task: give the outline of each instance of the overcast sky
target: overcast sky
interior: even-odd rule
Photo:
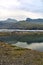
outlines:
[[[33,18],[43,18],[43,0],[0,0],[0,19],[13,18],[17,19],[18,20],[24,19],[28,17]]]

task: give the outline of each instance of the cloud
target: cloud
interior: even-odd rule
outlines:
[[[29,11],[17,10],[11,10],[1,9],[0,12],[0,19],[13,18],[17,19],[18,20],[22,20],[28,17],[33,18],[42,18],[41,14],[37,13],[27,12]]]
[[[17,20],[24,19],[28,17],[33,18],[43,18],[43,0],[0,0],[0,19],[4,19],[10,17],[16,18]],[[39,4],[38,5],[38,3],[39,3]]]
[[[20,7],[21,9],[33,12],[38,12],[42,13],[43,11],[43,7],[42,0],[29,0],[31,1],[27,0],[20,0],[21,2],[21,6]]]
[[[0,10],[2,8],[9,9],[13,9],[14,7],[14,9],[18,7],[20,3],[19,2],[18,0],[0,0]]]

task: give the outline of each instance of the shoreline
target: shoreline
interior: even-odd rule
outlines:
[[[0,32],[43,32],[43,30],[26,30],[14,29],[0,29]]]

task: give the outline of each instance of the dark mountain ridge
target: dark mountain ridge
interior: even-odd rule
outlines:
[[[43,19],[40,18],[36,19],[27,18],[26,21],[31,22],[43,22]]]
[[[18,21],[17,20],[8,18],[7,20],[1,21],[0,22],[0,29],[26,29],[31,30],[35,29],[36,31],[36,29],[43,30],[43,19],[35,19],[27,18],[26,20]]]

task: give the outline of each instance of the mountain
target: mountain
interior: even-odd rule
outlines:
[[[0,29],[24,29],[28,30],[26,29],[31,30],[43,30],[43,19],[35,19],[27,18],[26,20],[18,21],[17,20],[8,18],[8,19],[4,21],[0,21]]]
[[[26,18],[26,21],[31,22],[33,20],[30,18]]]
[[[31,22],[43,22],[43,19],[39,18],[40,19],[35,19],[27,18],[26,21]]]
[[[34,50],[23,48],[19,48],[21,47],[14,46],[10,44],[6,44],[5,42],[0,42],[0,65],[43,65],[43,52],[39,52]]]
[[[15,19],[8,18],[6,21],[8,24],[8,22],[11,23],[11,22],[14,23],[19,22]]]
[[[9,29],[13,28],[14,24],[18,22],[16,19],[7,18],[9,19],[2,21],[0,21],[0,29],[2,29],[11,28]]]

